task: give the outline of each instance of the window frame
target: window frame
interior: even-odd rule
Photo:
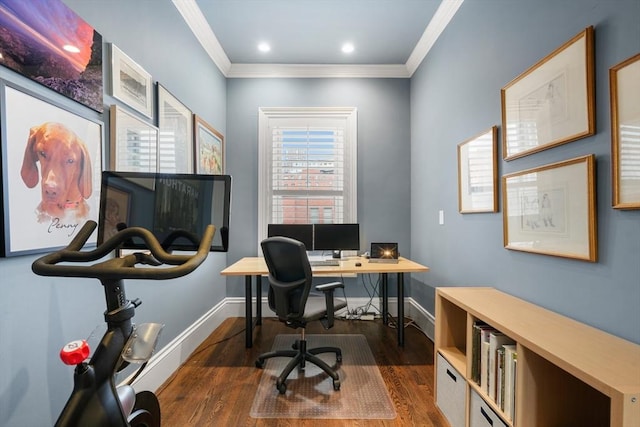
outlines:
[[[349,164],[344,166],[345,180],[344,194],[350,195],[345,202],[345,210],[347,214],[343,222],[357,222],[357,114],[357,108],[351,107],[260,107],[258,114],[258,142],[259,148],[258,171],[258,243],[267,236],[267,226],[271,219],[271,196],[272,150],[270,128],[270,119],[298,119],[302,118],[315,119],[329,118],[346,120],[344,132],[345,144],[345,156],[349,159]]]

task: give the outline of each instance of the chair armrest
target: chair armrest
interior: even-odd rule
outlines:
[[[316,290],[324,292],[331,291],[338,288],[344,288],[344,284],[341,282],[332,282],[330,283],[322,284],[315,287]]]
[[[326,330],[333,327],[334,321],[334,290],[338,288],[344,288],[344,284],[341,282],[331,282],[326,284],[316,285],[316,290],[324,292],[325,298],[325,303],[326,307],[327,315],[326,319],[321,319],[321,322]]]

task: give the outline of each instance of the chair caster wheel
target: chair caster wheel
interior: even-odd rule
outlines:
[[[255,361],[255,366],[260,369],[263,369],[264,367],[264,361],[262,361],[258,359],[258,360]]]
[[[286,393],[286,390],[287,388],[285,383],[281,383],[283,384],[276,384],[276,386],[280,394],[282,395]]]
[[[334,380],[333,383],[333,387],[335,391],[339,391],[340,389],[340,380]]]

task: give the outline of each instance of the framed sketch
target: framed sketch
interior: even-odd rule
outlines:
[[[98,112],[103,112],[103,91],[102,36],[91,26],[60,0],[34,1],[24,1],[0,0],[0,43],[1,49],[0,64],[17,72],[71,99],[89,107]]]
[[[612,147],[613,191],[613,207],[619,209],[640,209],[640,52],[634,56],[611,68],[609,73],[610,77]]]
[[[146,122],[119,106],[113,104],[110,109],[110,170],[132,172],[156,172],[158,167],[158,128]]]
[[[159,143],[159,171],[170,173],[193,173],[194,156],[193,155],[193,131],[192,112],[166,89],[162,85],[158,83],[158,126],[160,134]]]
[[[153,93],[152,78],[150,74],[112,43],[110,44],[111,60],[111,87],[113,96],[147,117],[152,118],[153,112]]]
[[[224,136],[195,113],[194,116],[194,142],[195,164],[195,172],[198,174],[224,174]]]
[[[503,217],[504,247],[509,249],[596,262],[597,258],[596,211],[595,204],[595,155],[588,155],[503,176]]]
[[[87,220],[98,220],[102,163],[102,124],[59,106],[51,101],[3,81],[0,85],[2,100],[2,142],[3,228],[5,240],[2,249],[3,255],[8,256],[42,252],[66,246]],[[88,242],[95,243],[97,239],[93,235]]]
[[[594,67],[594,34],[593,27],[588,27],[501,89],[503,159],[509,160],[547,149],[594,134],[595,130]]]
[[[496,192],[497,184],[497,125],[457,146],[458,158],[458,197],[459,213],[498,212],[498,200]]]

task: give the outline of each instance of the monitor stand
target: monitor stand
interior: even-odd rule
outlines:
[[[333,250],[332,253],[332,257],[335,259],[340,259],[341,257],[341,250]]]

